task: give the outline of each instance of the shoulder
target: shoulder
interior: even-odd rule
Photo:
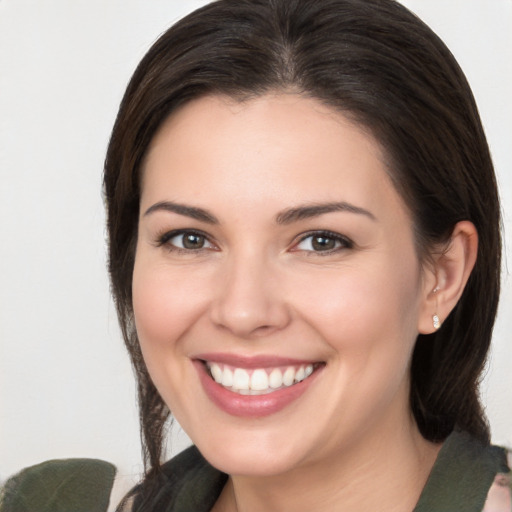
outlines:
[[[501,472],[496,475],[488,493],[483,512],[512,512],[512,471]],[[508,464],[510,468],[512,465],[512,453],[508,451]]]
[[[511,508],[488,508],[497,501],[496,495],[501,500],[511,491],[503,486],[498,487],[498,483],[504,482],[501,476],[507,475],[509,471],[505,449],[484,443],[464,432],[454,431],[445,441],[436,461],[414,512],[453,512],[453,510],[464,510],[464,512],[511,512]]]
[[[116,470],[112,464],[98,459],[68,459],[50,460],[24,469],[9,479],[2,488],[0,492],[0,512],[26,511],[41,512],[52,510],[71,510],[77,512],[94,510],[100,512],[107,511]]]

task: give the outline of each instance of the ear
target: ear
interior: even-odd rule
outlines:
[[[470,221],[462,221],[456,224],[446,248],[441,253],[433,255],[433,265],[426,272],[424,283],[424,295],[422,307],[420,312],[418,330],[422,334],[429,334],[439,329],[434,324],[434,316],[438,317],[440,325],[446,319],[458,302],[463,292],[476,260],[478,247],[478,235],[475,227]]]

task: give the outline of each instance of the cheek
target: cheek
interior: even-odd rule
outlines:
[[[132,287],[135,322],[140,343],[146,362],[150,365],[150,360],[170,351],[178,351],[181,345],[180,340],[200,314],[205,295],[192,278],[188,277],[186,272],[170,272],[168,268],[157,265],[146,264],[142,258],[135,263]]]
[[[197,389],[182,384],[192,380],[190,373],[193,369],[187,362],[186,346],[183,340],[204,309],[205,291],[189,273],[172,271],[167,265],[145,259],[143,254],[135,263],[132,285],[135,324],[142,353],[145,363],[152,380],[163,399],[177,418],[183,418],[184,404],[193,404]]]
[[[396,262],[391,258],[373,266],[364,264],[361,268],[342,269],[338,272],[315,276],[315,282],[303,282],[301,287],[305,292],[295,291],[295,297],[302,302],[300,308],[310,324],[313,324],[333,350],[337,352],[341,364],[352,362],[354,371],[358,366],[362,367],[370,362],[381,366],[387,363],[406,366],[417,335],[417,326],[421,288],[419,266],[413,257],[407,262]]]

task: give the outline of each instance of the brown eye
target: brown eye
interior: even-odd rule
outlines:
[[[204,236],[193,233],[186,233],[181,235],[182,239],[182,247],[186,249],[200,249],[204,247],[206,241]],[[180,237],[175,237],[178,238]]]
[[[311,245],[314,251],[326,251],[334,249],[336,246],[336,241],[332,238],[327,237],[323,236],[317,236],[313,237],[312,236]]]
[[[340,250],[353,248],[353,244],[350,240],[343,236],[335,233],[327,232],[317,232],[304,236],[294,248],[296,250],[308,252],[324,253],[335,252]]]
[[[209,240],[207,236],[199,232],[191,231],[171,231],[159,238],[158,243],[159,246],[165,246],[170,250],[195,251],[200,251],[206,249],[214,249],[215,247]]]

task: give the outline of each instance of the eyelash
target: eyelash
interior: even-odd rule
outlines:
[[[188,254],[188,255],[201,253],[201,252],[212,249],[212,247],[201,247],[197,249],[192,249],[183,247],[179,247],[169,242],[173,239],[180,236],[189,235],[200,237],[204,239],[206,244],[213,246],[215,245],[210,242],[208,235],[199,230],[189,229],[182,229],[180,230],[175,230],[163,233],[157,236],[156,244],[158,248],[165,246],[169,251],[174,252]]]
[[[210,241],[208,235],[202,231],[191,229],[182,229],[165,232],[157,236],[156,244],[158,248],[165,246],[169,251],[188,254],[197,254],[209,250],[216,249],[215,245]],[[354,244],[350,239],[337,233],[329,231],[322,230],[309,232],[301,235],[299,241],[292,246],[292,251],[296,252],[300,251],[306,253],[323,256],[330,255],[339,251],[353,248]],[[179,247],[170,243],[172,239],[183,235],[195,236],[203,238],[210,247],[202,247],[195,249],[191,248]],[[316,250],[299,249],[298,246],[310,238],[324,239],[334,241],[335,245],[332,249],[314,251]]]
[[[307,253],[311,253],[316,255],[323,256],[331,255],[340,251],[354,248],[354,243],[347,237],[334,232],[322,230],[323,231],[314,231],[301,235],[298,243],[294,245],[294,251],[303,251]],[[338,245],[331,249],[315,251],[313,250],[307,250],[296,248],[301,244],[310,238],[312,239],[316,238],[319,239],[321,238],[334,241]]]

